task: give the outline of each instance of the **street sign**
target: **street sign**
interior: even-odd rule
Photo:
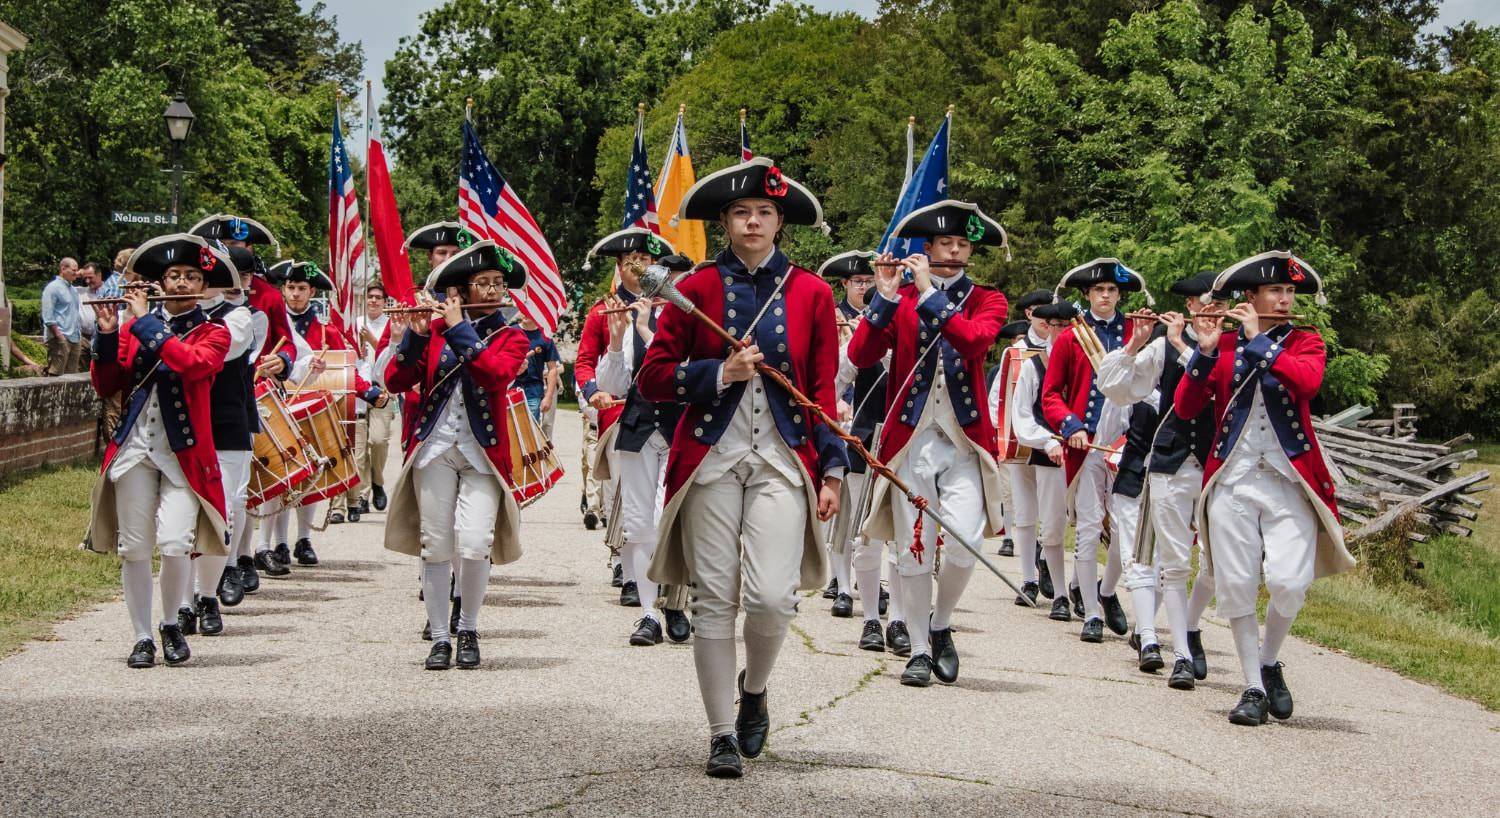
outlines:
[[[111,219],[112,223],[158,227],[173,226],[175,223],[171,213],[120,211],[111,211]]]

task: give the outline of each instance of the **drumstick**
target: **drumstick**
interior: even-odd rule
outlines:
[[[284,337],[280,338],[267,355],[272,356],[276,355],[285,344],[287,339]],[[265,376],[261,365],[257,365],[256,370],[256,376],[257,378]]]
[[[1112,455],[1117,454],[1118,450],[1104,446],[1099,445],[1092,443],[1087,443],[1086,447]],[[1052,435],[1051,439],[1062,442],[1067,446],[1067,439],[1057,435]]]
[[[307,371],[297,385],[290,391],[295,392],[300,392],[314,373],[314,369],[310,365]],[[322,360],[326,351],[326,345],[314,355],[314,360]]]

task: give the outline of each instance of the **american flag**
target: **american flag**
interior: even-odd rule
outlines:
[[[336,106],[333,124],[329,168],[329,267],[334,289],[330,304],[335,326],[346,333],[353,324],[353,270],[363,254],[362,229],[357,192]]]
[[[627,184],[622,228],[642,227],[660,235],[660,225],[649,164],[644,143],[644,114],[638,114],[634,144]]]
[[[510,292],[518,309],[537,324],[548,337],[555,332],[559,315],[566,308],[567,300],[557,262],[539,227],[514,190],[487,159],[470,121],[463,123],[463,156],[459,184],[459,213],[462,226],[481,239],[492,240],[514,253],[527,266],[528,276],[524,289]]]
[[[747,162],[754,158],[754,154],[750,147],[750,143],[746,121],[745,111],[742,108],[740,119],[740,157],[742,162]]]

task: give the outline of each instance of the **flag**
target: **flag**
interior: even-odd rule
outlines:
[[[915,172],[910,171],[910,150],[908,154],[908,178],[901,191],[895,211],[878,246],[881,252],[890,252],[899,258],[922,252],[925,243],[920,239],[900,239],[892,236],[897,225],[913,211],[948,198],[948,161],[950,116],[945,118]],[[911,128],[909,124],[908,145],[912,144]]]
[[[380,139],[371,137],[369,144],[369,165],[367,169],[370,199],[369,206],[369,218],[379,262],[381,282],[387,296],[407,306],[415,305],[415,290],[404,241],[404,234],[395,200],[388,166]]]
[[[754,154],[751,149],[746,122],[746,109],[742,108],[740,111],[740,156],[741,162],[747,162],[754,158]]]
[[[659,227],[661,235],[681,253],[697,263],[706,259],[707,248],[704,228],[701,220],[678,220],[677,215],[682,198],[696,181],[685,131],[683,115],[680,111],[655,194],[660,211],[670,214],[666,224]]]
[[[353,325],[353,270],[363,254],[362,229],[357,192],[336,104],[332,132],[329,168],[329,272],[334,288],[330,296],[330,316],[335,327],[346,336]]]
[[[642,107],[638,112],[634,143],[628,176],[622,228],[637,227],[646,228],[657,234],[661,233],[655,195],[644,142],[644,112]]]
[[[459,220],[463,227],[483,240],[492,240],[513,253],[526,265],[528,276],[523,289],[511,291],[512,298],[520,312],[536,323],[549,338],[555,332],[559,315],[568,305],[557,261],[539,227],[515,191],[486,158],[471,122],[463,122],[463,152],[459,184]]]

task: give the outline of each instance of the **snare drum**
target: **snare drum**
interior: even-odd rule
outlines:
[[[261,430],[254,436],[247,507],[253,509],[286,493],[315,473],[316,469],[306,451],[306,441],[302,438],[297,424],[290,414],[278,391],[265,381],[256,386],[256,400]]]
[[[1017,380],[1026,362],[1042,350],[1011,346],[1006,348],[1002,354],[1001,370],[997,375],[1002,385],[998,414],[995,422],[998,446],[998,460],[1002,463],[1025,464],[1031,461],[1032,449],[1019,443],[1010,420],[1010,414],[1007,408],[1011,404]]]
[[[301,505],[309,505],[341,494],[358,485],[359,481],[352,453],[345,440],[339,409],[333,395],[325,392],[311,393],[299,393],[287,409],[303,436],[307,440],[319,459],[320,470],[310,481],[300,499]]]
[[[541,497],[561,479],[563,470],[550,442],[528,410],[524,392],[516,387],[507,391],[506,398],[510,437],[510,481],[512,492],[518,504],[523,507]]]
[[[289,389],[289,400],[296,400],[326,393],[333,402],[338,413],[342,431],[346,438],[346,445],[353,445],[353,425],[356,419],[355,368],[358,359],[352,350],[336,349],[326,349],[319,353],[326,366],[322,372],[308,375],[303,382]],[[324,332],[331,332],[331,328],[325,328]]]

